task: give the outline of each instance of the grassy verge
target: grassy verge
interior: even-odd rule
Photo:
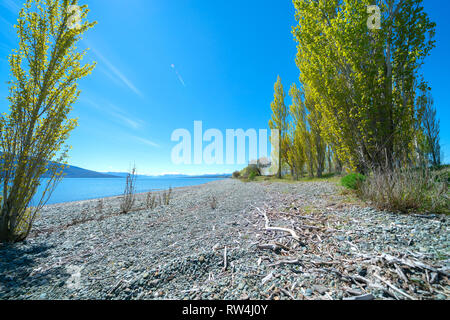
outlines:
[[[244,179],[240,179],[245,182],[251,181],[254,182],[283,183],[286,183],[293,184],[301,182],[315,182],[326,181],[335,183],[339,182],[340,177],[336,174],[334,173],[324,174],[321,178],[313,177],[315,178],[307,177],[303,177],[297,180],[293,179],[290,175],[283,176],[281,179],[276,177],[277,176],[257,176],[253,178],[253,180]]]

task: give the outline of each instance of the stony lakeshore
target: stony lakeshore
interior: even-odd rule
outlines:
[[[263,182],[242,182],[238,180],[227,179],[198,186],[174,189],[169,206],[160,205],[151,210],[145,208],[146,194],[137,195],[136,210],[127,214],[119,214],[120,197],[45,206],[27,242],[9,245],[0,245],[0,299],[269,299],[328,300],[337,299],[360,300],[385,299],[436,299],[445,300],[450,298],[450,226],[448,217],[440,215],[402,215],[378,211],[350,200],[335,183],[325,181],[289,183]]]

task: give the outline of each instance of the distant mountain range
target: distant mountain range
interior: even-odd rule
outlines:
[[[120,178],[117,176],[111,175],[106,173],[102,173],[85,169],[79,167],[68,165],[67,164],[64,170],[64,177],[67,178]],[[47,172],[41,177],[45,178],[48,178],[50,174]],[[1,151],[0,153],[0,157],[2,155]],[[51,162],[54,163],[56,162]]]
[[[125,172],[109,172],[103,173],[85,169],[75,166],[67,165],[64,170],[64,178],[123,178],[129,174]],[[189,175],[177,174],[166,174],[162,175],[153,175],[155,176],[147,175],[138,175],[138,177],[149,178],[228,178],[232,176],[231,174],[209,174],[193,176]],[[48,178],[49,174],[47,173],[43,175],[43,178]]]
[[[64,170],[64,178],[119,178],[119,176],[117,176],[105,173],[102,173],[81,168],[80,167],[72,166],[68,165]],[[48,174],[45,174],[43,178],[48,177]]]
[[[65,167],[64,174],[64,178],[124,178],[129,174],[125,172],[109,172],[103,173],[89,170],[74,166],[69,166]],[[153,176],[149,175],[138,175],[138,177],[143,178],[227,178],[231,177],[231,174],[209,174],[193,176],[180,174],[166,174],[164,175],[157,175]],[[48,177],[48,175],[44,175],[44,177]]]

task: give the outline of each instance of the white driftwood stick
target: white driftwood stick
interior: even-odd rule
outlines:
[[[417,300],[417,299],[409,295],[402,290],[396,287],[390,283],[386,280],[376,274],[374,274],[375,277],[384,283],[389,287],[398,293],[410,299],[411,300]]]
[[[343,298],[343,300],[373,300],[375,299],[373,295],[371,294],[365,294],[363,295],[355,296],[353,297]]]
[[[257,207],[254,207],[264,216],[265,222],[265,228],[266,230],[279,231],[283,232],[290,233],[293,238],[298,241],[300,241],[300,237],[298,236],[294,230],[286,228],[276,227],[270,227],[270,222],[266,213],[266,212]]]
[[[226,270],[228,266],[227,257],[227,248],[225,245],[224,250],[224,265],[223,269],[224,271]]]

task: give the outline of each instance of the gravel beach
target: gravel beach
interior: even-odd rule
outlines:
[[[26,242],[10,245],[0,245],[0,299],[245,299],[325,299],[450,299],[450,255],[449,218],[439,215],[402,215],[378,211],[348,200],[336,185],[328,181],[288,183],[262,182],[242,182],[238,180],[229,179],[201,185],[174,189],[169,206],[161,205],[152,210],[145,209],[146,194],[137,195],[136,210],[127,214],[119,214],[120,197],[45,206]]]

